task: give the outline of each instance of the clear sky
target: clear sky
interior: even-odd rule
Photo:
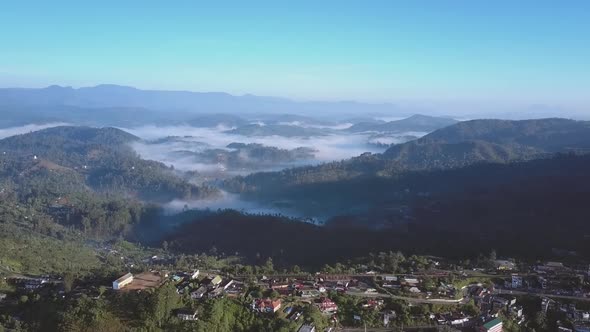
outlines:
[[[38,87],[53,84],[80,86],[111,83],[158,89],[178,89],[283,96],[301,99],[340,99],[369,101],[424,100],[488,100],[533,103],[590,103],[590,1],[465,0],[351,1],[199,1],[19,1],[3,1],[0,13],[0,86]]]

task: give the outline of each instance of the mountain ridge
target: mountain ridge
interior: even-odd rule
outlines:
[[[430,116],[419,114],[415,114],[407,118],[382,123],[368,122],[362,122],[356,124],[345,130],[351,132],[365,132],[369,131],[382,132],[403,132],[408,131],[427,132],[431,132],[438,129],[458,123],[459,121],[451,118]]]
[[[142,108],[165,111],[188,111],[206,113],[226,112],[255,113],[276,113],[279,108],[281,113],[289,112],[312,114],[319,112],[337,112],[341,114],[354,114],[359,112],[388,113],[393,111],[400,112],[394,104],[386,103],[365,103],[346,101],[296,101],[291,99],[279,97],[258,96],[247,94],[239,96],[223,92],[200,92],[173,90],[144,90],[132,87],[112,84],[102,84],[92,87],[86,87],[76,88],[54,85],[44,88],[0,88],[0,105],[25,106],[70,106],[99,108],[104,107],[125,107]]]

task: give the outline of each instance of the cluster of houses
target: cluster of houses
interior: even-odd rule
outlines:
[[[515,297],[494,294],[493,288],[489,289],[479,285],[472,285],[466,289],[469,297],[473,300],[475,305],[479,310],[480,313],[476,316],[470,316],[474,314],[461,311],[453,311],[445,313],[433,314],[429,317],[441,325],[446,325],[461,329],[468,328],[473,328],[477,331],[487,332],[488,331],[502,331],[503,323],[499,313],[516,320],[518,324],[522,324],[524,320],[523,310],[522,306],[517,305]]]
[[[44,276],[42,277],[14,277],[7,279],[7,282],[12,284],[25,291],[29,292],[33,291],[38,290],[48,285],[54,285],[61,282],[60,280],[51,278],[48,276]]]
[[[191,280],[180,281],[177,285],[177,289],[180,294],[188,293],[192,299],[197,300],[205,298],[209,298],[209,299],[221,297],[225,295],[232,297],[237,297],[245,291],[245,286],[243,282],[232,279],[224,278],[219,275],[209,275],[198,281],[193,279]]]
[[[363,286],[363,284],[357,280],[325,280],[320,277],[319,278],[307,280],[293,279],[272,279],[264,278],[260,280],[259,285],[275,291],[284,296],[292,295],[299,296],[302,298],[317,298],[329,291],[334,291],[342,293],[346,292],[351,287]]]
[[[588,287],[590,280],[590,267],[583,265],[569,267],[560,262],[549,262],[532,266],[529,271],[525,271],[521,274],[517,273],[511,273],[505,281],[502,287],[506,289],[525,290],[530,292],[539,293],[550,295],[563,295],[579,297],[590,297],[590,287]],[[505,266],[503,271],[514,271],[514,269],[507,264],[498,266]]]
[[[524,321],[523,310],[522,306],[516,304],[516,298],[510,295],[502,294],[494,294],[493,286],[490,290],[481,286],[473,286],[469,288],[469,293],[473,299],[475,304],[482,313],[487,313],[495,317],[500,311],[504,311],[512,315],[521,322]]]
[[[394,289],[398,289],[407,288],[411,292],[415,293],[419,293],[421,291],[419,290],[420,280],[417,278],[412,276],[400,277],[392,275],[381,276],[382,280],[382,287],[387,288]]]
[[[140,290],[150,288],[158,287],[167,280],[171,282],[175,285],[178,294],[189,294],[192,299],[197,300],[205,298],[217,298],[224,295],[233,296],[237,296],[243,293],[245,288],[244,284],[239,281],[231,279],[225,279],[218,275],[208,275],[199,279],[201,273],[198,270],[190,272],[178,272],[174,273],[150,271],[152,272],[145,272],[135,275],[128,273],[113,281],[113,290]]]
[[[430,316],[440,325],[449,325],[458,328],[473,328],[477,331],[484,332],[501,332],[503,327],[503,322],[499,317],[485,316],[474,318],[459,312],[451,312],[447,313],[443,313]]]
[[[197,300],[205,298],[215,298],[220,297],[226,294],[229,296],[241,294],[244,290],[244,283],[231,279],[225,279],[218,275],[207,275],[201,278],[199,270],[189,272],[178,272],[174,273],[150,271],[134,275],[131,273],[127,273],[113,282],[113,290],[121,291],[130,290],[140,290],[154,287],[158,287],[166,281],[173,283],[178,294],[189,294],[192,299]],[[184,308],[174,311],[177,318],[187,321],[194,321],[198,319],[197,315],[197,311],[189,308]],[[159,276],[156,281],[153,280],[152,276]]]
[[[473,300],[481,314],[474,318],[460,311],[431,315],[431,319],[439,324],[452,326],[457,328],[472,327],[480,331],[502,331],[502,323],[499,314],[514,320],[521,325],[525,319],[522,306],[517,305],[515,298],[502,293],[502,289],[534,291],[541,290],[541,294],[548,293],[560,295],[586,296],[581,285],[579,290],[573,289],[568,293],[562,288],[565,283],[583,285],[589,279],[590,269],[567,267],[558,262],[550,262],[532,267],[529,271],[518,271],[515,263],[508,260],[497,260],[496,269],[503,272],[504,284],[493,286],[488,289],[481,285],[468,286],[464,294]],[[315,305],[321,312],[334,318],[339,309],[337,304],[326,296],[328,292],[355,294],[377,292],[377,289],[392,291],[403,291],[405,296],[428,298],[434,293],[440,298],[449,298],[456,299],[459,291],[453,285],[438,281],[438,285],[425,277],[386,275],[329,275],[317,274],[300,278],[282,277],[268,278],[264,277],[258,280],[258,285],[284,296],[299,296],[299,302],[306,302]],[[159,287],[165,282],[172,283],[176,288],[178,294],[190,296],[193,300],[216,298],[224,296],[237,297],[244,294],[246,290],[244,282],[215,274],[202,275],[197,271],[172,273],[157,271],[152,271],[135,274],[127,273],[113,281],[112,288],[116,291],[131,291]],[[542,304],[544,313],[553,310],[565,313],[569,319],[577,324],[590,326],[590,312],[578,309],[573,305],[560,303],[545,297]],[[281,310],[283,304],[280,298],[255,298],[249,305],[253,311],[263,314],[271,314]],[[359,305],[363,309],[381,310],[385,327],[396,317],[396,312],[383,309],[384,301],[376,297],[369,297]],[[49,278],[13,278],[13,282],[28,291],[33,291],[56,281]],[[197,320],[197,312],[191,309],[181,309],[176,311],[176,316],[182,320]],[[283,309],[289,318],[297,320],[303,314],[293,306]],[[304,331],[316,329],[311,325],[302,325]],[[151,260],[160,259],[154,255]]]
[[[574,323],[576,327],[576,331],[590,330],[590,312],[587,310],[583,310],[577,309],[575,303],[563,303],[557,300],[546,297],[543,297],[541,303],[541,311],[545,316],[549,311],[559,312],[563,313],[570,321]],[[568,331],[565,328],[561,330]]]
[[[425,290],[421,280],[417,277],[413,276],[404,276],[386,275],[380,277],[379,285],[386,289],[406,291],[412,294],[424,296],[428,298],[432,296],[434,291],[430,292]],[[457,290],[453,285],[440,282],[436,289],[436,294],[442,298],[456,298]]]

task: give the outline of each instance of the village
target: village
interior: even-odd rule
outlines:
[[[129,271],[123,273],[109,285],[103,284],[83,283],[71,288],[64,276],[5,276],[2,282],[14,287],[13,293],[0,293],[0,309],[16,304],[25,297],[44,297],[56,292],[65,297],[87,296],[96,297],[128,292],[141,292],[159,288],[166,284],[174,285],[177,295],[196,305],[175,309],[173,314],[181,321],[197,321],[200,315],[198,303],[223,298],[230,298],[238,300],[258,315],[299,322],[299,332],[315,332],[316,328],[306,315],[306,307],[313,306],[330,321],[329,332],[367,326],[393,330],[418,327],[436,330],[443,327],[461,331],[502,331],[505,326],[524,326],[529,319],[540,319],[537,315],[559,318],[558,324],[560,331],[588,331],[590,327],[590,266],[570,266],[557,262],[546,262],[525,267],[516,265],[510,260],[496,260],[493,268],[476,268],[457,271],[443,261],[432,261],[431,268],[404,274],[394,274],[368,269],[354,273],[283,273],[239,275],[217,270],[176,270],[154,269],[139,271],[128,265]],[[154,256],[143,260],[148,263],[162,259]]]

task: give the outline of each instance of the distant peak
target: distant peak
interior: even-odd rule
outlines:
[[[68,89],[72,89],[72,87],[70,86],[51,85],[47,87],[44,89],[49,90],[55,90]]]
[[[101,84],[94,87],[91,87],[91,89],[96,89],[115,90],[113,89],[122,90],[137,90],[135,87],[118,85],[114,84]]]
[[[425,115],[421,114],[415,114],[407,118],[410,119],[419,119],[432,118],[432,116]]]

